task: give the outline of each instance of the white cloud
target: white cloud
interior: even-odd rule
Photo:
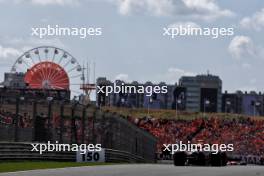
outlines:
[[[187,8],[193,12],[194,14],[194,15],[202,17],[202,18],[209,19],[221,17],[227,17],[232,16],[235,14],[231,11],[226,9],[221,9],[218,5],[216,1],[217,0],[182,0]]]
[[[80,1],[76,0],[32,0],[30,1],[34,4],[45,5],[69,5],[76,4]]]
[[[185,70],[173,67],[169,68],[168,69],[165,73],[166,74],[158,75],[158,81],[163,82],[165,82],[169,84],[174,84],[178,81],[181,76],[195,76],[196,74],[196,73],[185,71]]]
[[[44,6],[49,5],[76,5],[80,3],[79,0],[12,0],[11,2],[14,2],[16,4],[25,3],[29,3],[35,5],[40,5]],[[0,0],[0,2],[9,2],[11,1],[9,0],[2,0],[2,1]]]
[[[188,27],[193,28],[201,28],[201,26],[196,23],[189,21],[185,22],[177,22],[170,25],[168,26],[171,28],[179,28],[181,26],[183,28],[190,28]]]
[[[235,15],[232,11],[225,9],[220,8],[217,3],[216,0],[106,0],[113,3],[114,3],[118,6],[119,10],[120,13],[124,15],[128,15],[132,13],[139,12],[144,12],[152,15],[161,16],[172,15],[170,16],[177,15],[192,16],[205,19],[214,19],[220,17],[229,17]]]
[[[109,1],[114,3],[117,4],[120,13],[124,15],[127,15],[135,12],[142,11],[150,12],[151,14],[159,16],[168,15],[172,12],[173,8],[173,2],[170,0],[109,0]]]
[[[115,77],[115,80],[121,80],[126,82],[130,82],[129,78],[130,77],[126,74],[121,73],[119,74]]]
[[[28,41],[28,43],[35,46],[46,45],[58,47],[66,48],[65,44],[59,39],[58,38],[46,39],[36,39],[30,38]]]
[[[56,38],[46,39],[42,39],[30,37],[31,38],[5,38],[6,43],[15,46],[23,46],[27,48],[32,48],[45,45],[51,46],[65,48],[63,49],[67,48],[63,42],[60,39]]]
[[[246,36],[235,36],[230,43],[228,49],[231,54],[234,58],[239,59],[245,56],[256,56],[257,52],[257,48],[254,44],[251,38]]]
[[[258,31],[262,29],[263,27],[264,29],[264,7],[261,11],[257,12],[250,17],[246,17],[241,20],[240,23],[241,26],[247,29],[254,29]]]
[[[3,47],[1,44],[0,47],[0,58],[7,59],[19,56],[22,52],[21,51],[21,50],[15,48],[7,47]]]
[[[10,64],[10,62],[14,62],[17,58],[25,52],[33,48],[40,46],[50,46],[59,47],[63,49],[69,49],[58,39],[46,39],[28,38],[17,38],[3,37],[5,38],[0,38],[1,45],[0,46],[0,63],[3,64]],[[5,46],[13,46],[11,47],[3,47]]]
[[[115,4],[118,8],[120,14],[125,15],[136,13],[144,13],[156,16],[172,16],[176,15],[191,16],[208,20],[217,18],[222,17],[229,17],[235,15],[231,10],[220,8],[216,0],[102,0],[108,2]],[[28,3],[36,5],[40,5],[44,6],[49,5],[77,5],[86,1],[74,0],[11,0],[17,4],[22,3]],[[10,0],[0,0],[4,2],[10,2]],[[86,0],[87,2],[92,1],[96,2],[96,0]]]

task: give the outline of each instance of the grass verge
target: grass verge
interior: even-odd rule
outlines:
[[[104,165],[108,165],[111,163],[85,163],[67,162],[47,162],[35,161],[33,162],[26,161],[22,162],[0,162],[0,173],[7,172],[25,171],[27,170],[46,169],[60,168],[71,167],[90,166]]]
[[[192,120],[198,118],[205,118],[205,119],[213,117],[218,118],[228,119],[239,118],[243,118],[241,119],[248,118],[252,118],[256,120],[263,120],[264,118],[264,117],[260,116],[253,117],[251,116],[239,114],[223,113],[205,113],[205,114],[201,112],[194,112],[178,111],[177,114],[177,119],[176,116],[176,111],[171,109],[170,110],[160,109],[150,109],[148,112],[148,109],[138,108],[127,108],[121,107],[123,108],[117,107],[109,107],[105,106],[107,107],[102,107],[102,111],[103,110],[107,112],[114,112],[122,115],[126,117],[129,116],[136,118],[142,118],[148,116],[159,119],[175,119],[188,120]]]

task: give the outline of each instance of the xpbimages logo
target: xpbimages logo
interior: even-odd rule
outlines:
[[[140,85],[136,86],[132,85],[127,85],[123,83],[120,85],[116,85],[116,83],[112,84],[114,85],[98,85],[97,88],[97,94],[99,94],[101,93],[106,95],[107,96],[112,93],[117,94],[121,93],[124,94],[146,94],[146,96],[150,96],[154,93],[157,94],[161,93],[164,94],[168,93],[168,89],[167,85],[159,86],[160,85],[151,86],[153,85],[146,86]]]
[[[82,153],[80,154],[84,154],[88,151],[97,151],[97,152],[102,150],[101,144],[64,144],[60,144],[57,140],[55,143],[51,143],[49,140],[48,143],[33,143],[31,144],[32,148],[31,151],[33,152],[37,152],[41,155],[45,152],[75,152],[79,151]]]
[[[163,28],[163,36],[167,36],[171,38],[171,39],[175,39],[176,37],[189,36],[202,36],[209,37],[213,39],[216,39],[222,37],[229,36],[233,36],[234,34],[234,28],[230,27],[226,28],[222,27],[223,28],[215,27],[211,28],[207,27],[201,27],[193,23],[189,23],[182,25],[178,24],[170,25],[169,27]]]
[[[103,32],[102,33],[102,28],[98,27],[61,27],[58,25],[53,26],[49,25],[45,26],[47,27],[32,27],[31,30],[31,34],[32,36],[36,36],[42,39],[43,38],[49,36],[76,36],[82,39],[84,39],[88,37],[89,36],[101,36]]]

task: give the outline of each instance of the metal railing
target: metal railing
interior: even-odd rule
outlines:
[[[0,145],[0,161],[19,161],[24,160],[22,161],[28,160],[33,161],[31,160],[44,161],[72,161],[72,162],[76,161],[76,153],[74,152],[44,152],[41,156],[38,151],[37,153],[36,151],[31,151],[32,147],[29,143],[17,143],[1,142]],[[139,156],[131,154],[131,153],[123,151],[109,149],[105,149],[105,160],[106,162],[115,163],[143,163],[150,162],[152,161],[147,161],[143,158]]]

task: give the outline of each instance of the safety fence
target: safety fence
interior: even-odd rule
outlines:
[[[30,143],[9,143],[1,142],[0,145],[0,161],[29,161],[27,160],[34,161],[72,161],[72,162],[76,161],[76,152],[43,152],[43,154],[39,154],[39,152],[35,151],[31,151],[32,147]],[[142,157],[132,154],[128,152],[110,149],[105,149],[105,160],[106,162],[117,163],[143,163],[148,162]]]

